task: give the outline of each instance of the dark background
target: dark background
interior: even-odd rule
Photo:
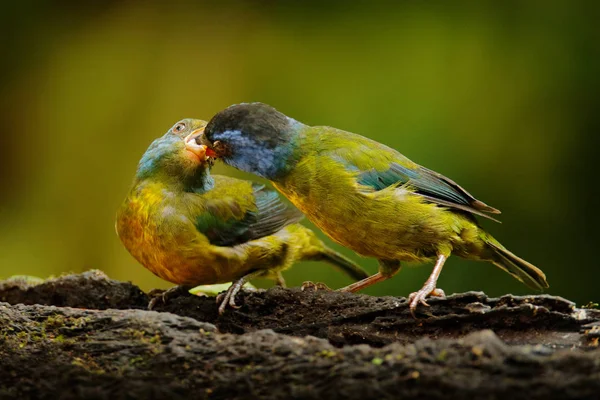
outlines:
[[[594,2],[506,1],[457,2],[331,3],[327,6],[307,2],[294,6],[279,2],[230,2],[162,5],[151,2],[117,1],[90,4],[22,1],[5,4],[0,15],[2,61],[0,71],[0,277],[18,274],[42,276],[100,268],[116,279],[130,280],[146,289],[169,286],[138,265],[123,248],[114,231],[114,213],[128,191],[138,160],[150,142],[182,117],[208,118],[229,104],[262,100],[297,120],[313,125],[329,125],[361,134],[390,145],[417,162],[453,178],[480,199],[502,210],[502,226],[484,220],[483,225],[511,250],[545,270],[551,287],[548,292],[582,302],[600,299],[597,287],[600,280],[597,188],[600,72],[598,10]],[[448,293],[480,289],[492,295],[528,293],[528,289],[492,265],[451,258],[438,283]],[[405,268],[396,278],[366,290],[373,295],[405,295],[419,288],[432,268]],[[349,283],[343,275],[321,263],[303,263],[285,273],[289,284],[297,285],[306,280],[322,280],[334,288]],[[220,165],[215,172],[244,176]],[[374,273],[375,260],[360,259]]]

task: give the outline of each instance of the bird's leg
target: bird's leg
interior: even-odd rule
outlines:
[[[276,282],[278,286],[285,288],[287,287],[286,284],[286,282],[281,272],[278,272],[276,276]]]
[[[355,282],[345,287],[338,289],[338,291],[345,292],[356,292],[374,284],[383,281],[389,277],[384,276],[381,272],[377,272],[377,273],[357,282]]]
[[[375,274],[357,282],[351,284],[338,290],[344,292],[356,292],[377,283],[388,279],[394,275],[400,270],[401,266],[399,261],[395,260],[385,260],[379,259],[380,268],[379,266],[379,272]]]
[[[149,294],[153,296],[148,305],[148,310],[153,310],[157,306],[159,302],[166,304],[169,300],[169,299],[178,297],[181,295],[188,293],[191,287],[183,285],[177,285],[159,293],[155,293],[151,292]]]
[[[436,288],[436,285],[444,264],[448,257],[443,254],[439,254],[434,269],[422,288],[419,291],[411,293],[408,298],[409,306],[411,314],[415,317],[415,310],[419,304],[430,306],[424,299],[428,296],[445,297],[444,291]]]
[[[264,271],[259,270],[250,273],[246,275],[234,282],[232,284],[225,293],[218,294],[216,301],[219,305],[218,311],[221,316],[225,311],[228,306],[232,308],[236,309],[240,307],[235,302],[235,297],[239,292],[242,288],[245,283],[264,274]]]

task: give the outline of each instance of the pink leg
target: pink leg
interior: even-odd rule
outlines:
[[[436,288],[437,281],[442,270],[444,264],[447,259],[447,256],[440,254],[432,272],[422,288],[418,291],[410,294],[408,300],[411,314],[415,317],[415,312],[418,305],[421,304],[426,306],[430,305],[424,300],[428,296],[445,297],[443,290]]]
[[[337,290],[344,292],[356,292],[374,284],[385,280],[389,278],[385,276],[380,272],[359,281]]]
[[[347,286],[338,290],[338,291],[349,292],[356,292],[379,282],[386,280],[390,278],[394,275],[401,269],[401,263],[397,260],[393,260],[379,259],[379,272],[373,275]]]

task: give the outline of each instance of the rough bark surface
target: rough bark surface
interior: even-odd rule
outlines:
[[[0,283],[0,349],[0,398],[97,399],[145,398],[245,398],[367,399],[371,398],[502,399],[600,398],[600,311],[577,308],[567,300],[546,295],[536,296],[489,298],[482,293],[472,292],[431,300],[431,308],[421,308],[418,320],[411,317],[404,298],[363,296],[336,292],[278,288],[239,295],[238,302],[242,307],[218,316],[214,299],[183,294],[158,303],[154,311],[145,311],[149,297],[133,285],[112,280],[97,271],[58,278],[36,285],[16,280]]]

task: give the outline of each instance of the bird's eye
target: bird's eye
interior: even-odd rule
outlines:
[[[182,122],[178,123],[172,128],[172,131],[175,133],[179,133],[186,129],[186,124]]]

